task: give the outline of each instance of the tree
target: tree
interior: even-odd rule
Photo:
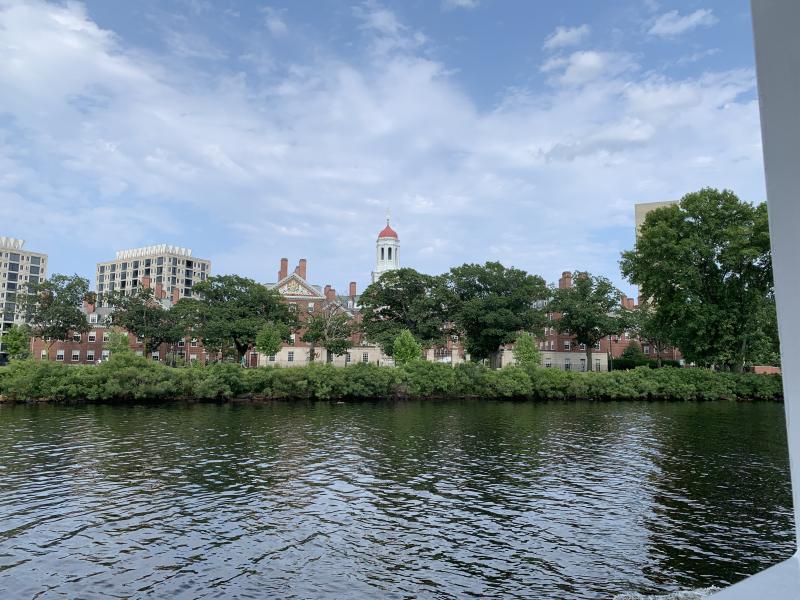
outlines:
[[[520,331],[531,330],[544,325],[544,307],[549,291],[545,281],[540,277],[515,268],[507,268],[497,262],[488,262],[484,265],[468,264],[452,269],[448,276],[448,285],[452,294],[451,305],[452,318],[458,329],[466,338],[465,347],[473,359],[494,358],[502,345],[513,341]]]
[[[628,328],[633,334],[651,347],[656,357],[658,367],[661,367],[662,353],[672,345],[669,339],[672,330],[670,323],[664,322],[664,314],[658,311],[651,301],[643,299],[636,308],[628,311]],[[640,348],[640,354],[644,355]]]
[[[280,350],[283,343],[289,341],[291,333],[290,328],[284,323],[267,322],[261,329],[256,336],[255,345],[256,350],[268,356],[275,356]]]
[[[300,339],[311,344],[310,353],[310,359],[313,363],[315,355],[315,348],[317,344],[326,349],[327,356],[325,360],[329,363],[333,361],[333,357],[346,353],[352,347],[352,337],[354,330],[352,319],[337,302],[327,302],[323,306],[321,311],[311,315],[304,323],[305,331]]]
[[[89,293],[89,281],[77,275],[69,276],[61,274],[54,274],[48,279],[36,284],[29,285],[30,294],[27,299],[26,318],[30,326],[32,336],[44,339],[47,355],[54,341],[65,341],[71,337],[73,333],[84,333],[88,331],[88,323],[85,315],[80,308],[83,301]]]
[[[117,329],[109,332],[108,341],[104,343],[104,348],[108,350],[111,356],[118,356],[122,354],[132,354],[128,334],[124,331]]]
[[[647,215],[634,248],[622,254],[621,266],[623,275],[639,287],[641,295],[651,300],[668,339],[674,342],[690,362],[740,370],[762,349],[774,315],[772,296],[772,272],[766,204],[752,205],[742,201],[731,191],[705,188],[684,196],[679,204],[655,210]],[[776,337],[771,343],[777,345]]]
[[[413,362],[421,360],[422,356],[422,348],[409,329],[404,329],[397,336],[393,344],[393,356],[396,364],[400,366],[406,365]]]
[[[540,366],[541,362],[541,358],[540,353],[533,335],[527,332],[521,332],[517,337],[514,343],[513,354],[516,363],[521,366],[534,368]]]
[[[4,349],[10,359],[14,359],[21,360],[27,358],[30,354],[30,328],[26,325],[20,326],[12,326],[3,333],[1,340]]]
[[[278,293],[250,279],[234,275],[226,275],[212,277],[195,285],[193,290],[201,295],[197,301],[181,309],[183,316],[194,320],[196,332],[203,340],[204,346],[212,350],[223,351],[229,346],[235,349],[238,361],[242,361],[248,349],[254,346],[258,333],[269,323],[284,324],[291,328],[297,327],[296,319]]]
[[[561,314],[554,324],[559,333],[570,333],[579,344],[585,344],[587,370],[592,370],[592,348],[604,337],[622,332],[627,326],[621,303],[622,293],[606,278],[576,271],[573,275],[571,287],[555,289],[549,307],[550,312]]]
[[[151,288],[141,286],[130,294],[119,293],[113,294],[107,298],[109,305],[115,308],[111,319],[115,325],[124,329],[142,339],[144,348],[147,355],[158,350],[162,344],[175,344],[185,336],[186,330],[178,319],[177,314],[163,307],[161,303],[156,299]]]
[[[448,331],[448,318],[447,313],[448,291],[443,277],[422,274],[408,267],[383,273],[378,281],[368,286],[360,297],[363,330],[367,339],[379,345],[385,354],[392,356],[394,340],[406,328],[422,346],[431,346],[445,342]]]
[[[635,365],[644,365],[648,363],[648,357],[646,356],[637,342],[631,341],[625,348],[619,357],[628,361]]]

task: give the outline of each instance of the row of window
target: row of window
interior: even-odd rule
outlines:
[[[287,356],[287,362],[294,362],[295,356],[295,351],[288,351]],[[365,352],[362,355],[362,363],[369,363],[369,353]],[[345,363],[352,363],[352,358],[351,353],[345,353]],[[276,355],[271,355],[267,358],[269,362],[276,362]]]
[[[18,253],[10,252],[5,252],[1,257],[8,259],[8,263],[14,263],[27,262],[33,265],[40,265],[43,261],[42,257],[37,256],[25,255],[21,255]]]
[[[87,333],[87,342],[96,342],[97,336],[97,331],[91,331]],[[82,339],[82,333],[74,333],[71,341],[79,343]],[[103,332],[102,339],[103,342],[109,342],[109,332],[105,332]],[[197,339],[191,339],[189,342],[190,347],[198,347],[198,343]],[[180,340],[177,344],[178,347],[186,347],[186,340]],[[137,336],[137,343],[143,343],[143,338]]]
[[[563,347],[564,351],[572,351],[578,349],[582,351],[586,351],[586,345],[582,343],[574,345],[571,340],[565,340],[563,343]],[[557,343],[552,340],[539,342],[539,346],[540,350],[557,351]],[[598,342],[593,345],[593,350],[600,350],[600,342]]]
[[[127,271],[130,265],[130,269],[138,269],[141,265],[146,268],[153,265],[160,266],[165,265],[165,256],[160,256],[154,259],[149,258],[141,260],[135,260],[127,262],[104,264],[99,264],[97,268],[99,273],[105,273],[106,271],[113,273],[117,271],[118,263],[120,271]],[[187,260],[170,257],[166,264],[177,266],[184,266],[187,270],[197,268],[205,273],[209,266],[207,262],[199,262],[196,268],[193,260]]]
[[[572,363],[570,358],[564,358],[564,371],[572,371]],[[586,371],[586,359],[580,359],[579,364],[579,371],[583,372]],[[552,368],[552,359],[547,356],[544,360],[544,368]],[[601,363],[599,359],[595,359],[595,371],[601,371]]]
[[[71,362],[80,362],[81,358],[81,350],[72,350],[70,354]],[[56,351],[56,361],[61,362],[65,361],[65,350],[60,349]],[[93,362],[96,358],[96,352],[93,350],[87,350],[86,355],[86,361]],[[110,355],[110,350],[103,350],[100,355],[103,360],[107,360]],[[47,360],[48,358],[47,350],[42,350],[40,356],[41,360]],[[156,361],[160,360],[160,356],[158,352],[151,353],[151,359]],[[198,357],[196,354],[190,354],[190,360],[197,363]],[[136,356],[143,356],[143,352],[141,350],[136,352]],[[185,356],[183,352],[178,354],[182,357]]]

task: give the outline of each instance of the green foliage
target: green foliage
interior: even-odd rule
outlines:
[[[261,329],[256,336],[255,347],[259,352],[268,356],[276,355],[281,349],[283,342],[288,341],[291,333],[290,328],[284,323],[267,322]]]
[[[625,371],[579,373],[543,368],[510,367],[494,370],[472,363],[452,366],[440,363],[414,361],[403,367],[381,367],[364,363],[344,368],[323,364],[292,368],[267,367],[242,370],[235,362],[176,369],[136,356],[131,351],[111,355],[110,360],[98,366],[73,366],[47,361],[15,361],[0,371],[0,394],[10,401],[47,400],[79,400],[124,402],[184,399],[217,400],[240,398],[331,400],[401,398],[495,398],[537,400],[587,399],[592,400],[778,400],[782,398],[781,376],[715,372],[708,369],[649,368],[645,366]]]
[[[310,359],[313,363],[316,354],[315,347],[320,346],[327,350],[327,362],[332,362],[334,356],[345,354],[352,345],[352,336],[355,330],[352,319],[338,303],[328,302],[323,306],[321,311],[310,316],[304,323],[305,331],[301,340],[311,344]]]
[[[9,358],[13,360],[22,360],[28,358],[30,354],[30,328],[26,325],[20,326],[13,326],[4,332],[2,336],[2,343],[4,351],[8,354]]]
[[[392,356],[394,341],[403,329],[407,329],[422,346],[426,347],[443,343],[447,334],[447,307],[449,303],[447,288],[443,277],[426,275],[409,268],[403,268],[383,273],[378,281],[368,286],[359,299],[362,309],[362,327],[367,339],[379,345],[385,354]]]
[[[422,357],[422,349],[420,345],[415,339],[413,335],[408,329],[403,329],[395,339],[393,345],[393,355],[396,364],[400,366],[405,365],[417,361],[421,361]]]
[[[55,274],[38,284],[28,285],[31,292],[27,299],[26,318],[31,328],[31,335],[51,341],[65,341],[71,337],[73,333],[85,333],[88,329],[88,322],[80,308],[84,299],[89,293],[89,281],[77,275],[70,276]]]
[[[514,343],[513,354],[516,364],[522,367],[535,368],[541,365],[541,356],[534,336],[527,332],[523,332],[518,335]]]
[[[158,350],[163,343],[175,344],[186,335],[186,329],[177,312],[164,308],[155,296],[152,288],[140,286],[138,289],[127,295],[121,292],[107,296],[107,303],[114,308],[112,319],[114,325],[123,328],[138,337],[142,338],[145,354],[149,354]]]
[[[111,356],[118,355],[124,353],[132,353],[129,340],[128,334],[123,331],[117,330],[108,331],[108,341],[104,343],[104,348],[109,350]]]
[[[212,351],[224,351],[229,347],[234,348],[240,361],[250,347],[254,346],[258,333],[269,323],[281,323],[293,328],[297,326],[295,317],[281,298],[277,291],[269,289],[253,280],[234,275],[224,275],[210,278],[195,285],[193,291],[201,295],[199,300],[182,299],[178,304],[184,303],[178,310],[183,321],[193,323],[193,329],[196,335],[203,340],[203,346]]]
[[[621,292],[606,278],[576,271],[573,275],[571,287],[555,289],[549,307],[550,311],[562,315],[555,322],[556,329],[562,333],[569,332],[579,344],[586,344],[586,363],[591,369],[592,361],[592,347],[606,336],[620,333],[625,329],[626,321],[621,304]]]
[[[652,299],[659,322],[659,336],[676,344],[688,361],[706,365],[714,364],[737,370],[763,357],[766,348],[773,360],[777,355],[777,336],[773,335],[775,318],[772,284],[772,270],[766,204],[754,205],[740,201],[732,191],[706,188],[682,197],[680,204],[655,210],[647,215],[634,249],[622,254],[621,267],[624,276],[639,286],[643,296]]]
[[[512,342],[519,331],[532,330],[544,324],[544,312],[539,306],[550,296],[547,286],[542,278],[514,268],[507,268],[496,262],[488,262],[484,265],[468,264],[451,269],[448,278],[448,285],[451,291],[450,316],[460,331],[466,336],[465,347],[473,359],[482,359],[491,357],[498,351],[501,345]]]
[[[619,360],[622,359],[630,361],[642,365],[647,363],[648,359],[637,342],[631,341],[623,351]]]

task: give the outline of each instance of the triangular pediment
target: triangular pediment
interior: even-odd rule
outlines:
[[[296,298],[323,299],[323,297],[320,292],[298,275],[293,272],[273,286],[283,297]]]

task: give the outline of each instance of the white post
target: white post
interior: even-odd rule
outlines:
[[[796,0],[753,0],[751,4],[755,39],[757,72],[771,242],[778,318],[789,451],[792,480],[796,535],[800,544],[800,277],[797,269],[800,251],[800,136],[800,3]]]

